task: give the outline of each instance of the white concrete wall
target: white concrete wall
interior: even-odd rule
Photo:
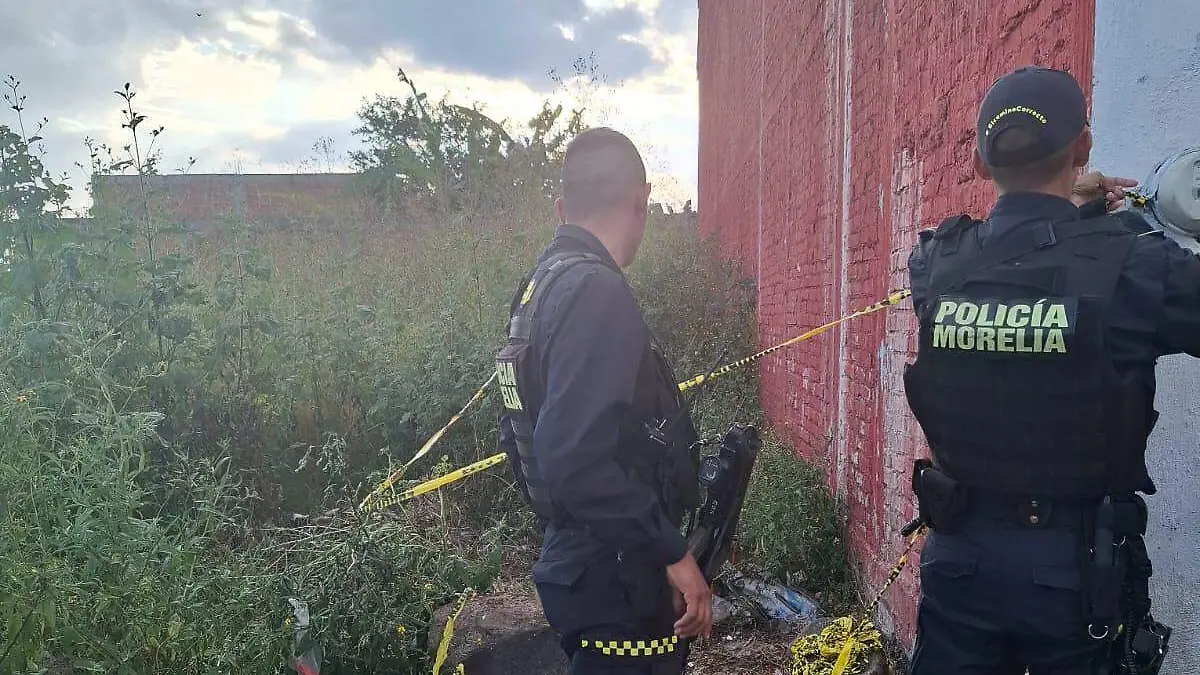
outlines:
[[[1163,157],[1183,147],[1200,145],[1200,0],[1096,0],[1096,19],[1093,94],[1093,167],[1107,173],[1143,180]],[[1158,386],[1156,404],[1161,416],[1150,443],[1150,468],[1159,493],[1149,499],[1151,518],[1147,542],[1155,567],[1152,588],[1156,618],[1176,628],[1164,673],[1200,673],[1200,433],[1200,360],[1181,355],[1161,359],[1157,368]]]

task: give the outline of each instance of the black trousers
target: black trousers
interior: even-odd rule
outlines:
[[[679,675],[683,669],[681,649],[682,641],[671,643],[675,618],[671,591],[663,568],[641,568],[641,583],[634,588],[629,584],[630,570],[621,566],[614,555],[606,555],[582,564],[570,574],[548,575],[535,584],[548,622],[562,637],[562,646],[570,662],[572,675]],[[624,654],[606,653],[594,647],[597,641],[608,644],[615,642]],[[662,654],[642,655],[645,650],[657,652],[656,645],[668,644],[671,649]],[[625,649],[626,640],[632,649]]]
[[[916,640],[910,675],[1022,675],[1028,667],[1029,675],[1087,675],[1095,673],[1106,643],[1089,638],[1083,611],[1080,525],[1071,527],[1074,516],[1061,515],[1050,527],[1039,529],[1021,525],[1011,511],[985,507],[974,509],[954,534],[930,532],[920,558],[921,593]]]

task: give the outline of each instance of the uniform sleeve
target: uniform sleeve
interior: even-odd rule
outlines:
[[[1165,259],[1161,309],[1158,321],[1158,332],[1166,354],[1185,353],[1200,358],[1200,258],[1169,239],[1158,239],[1162,246]]]
[[[534,432],[533,447],[552,499],[582,525],[589,526],[599,539],[618,549],[653,551],[664,566],[680,561],[686,553],[686,542],[659,507],[656,494],[646,485],[633,480],[615,460],[621,420],[632,403],[638,369],[648,342],[645,326],[633,296],[619,276],[606,269],[593,269],[572,289],[562,311],[551,318],[553,337],[544,356],[545,395]]]

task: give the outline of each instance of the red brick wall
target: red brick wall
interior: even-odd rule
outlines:
[[[804,0],[700,0],[698,60],[700,101],[699,214],[701,231],[716,234],[725,253],[759,283],[759,328],[763,346],[776,343],[907,286],[906,261],[918,230],[956,211],[984,215],[993,199],[989,184],[974,178],[970,164],[977,102],[995,78],[1019,64],[1032,63],[1067,68],[1090,90],[1093,11],[1091,0]],[[849,539],[864,582],[874,589],[882,584],[904,545],[897,531],[914,516],[907,480],[913,457],[925,453],[923,437],[905,404],[901,373],[914,351],[915,325],[909,303],[858,320],[764,359],[760,367],[762,401],[771,422],[807,458],[820,462],[844,507]],[[894,620],[897,634],[911,644],[918,588],[915,560],[886,597],[882,621]]]

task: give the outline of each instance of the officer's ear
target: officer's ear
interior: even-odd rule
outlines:
[[[648,182],[639,189],[633,191],[634,199],[634,213],[640,218],[648,214],[649,208],[649,201],[652,185]]]
[[[560,224],[565,224],[566,222],[565,210],[563,204],[563,199],[559,197],[555,199],[555,210],[559,220]]]
[[[1084,129],[1074,143],[1074,156],[1073,167],[1086,167],[1090,158],[1090,152],[1093,144],[1089,126],[1086,124]]]
[[[981,178],[987,180],[991,180],[992,176],[989,168],[983,159],[977,146],[973,154],[973,163],[976,174]]]

